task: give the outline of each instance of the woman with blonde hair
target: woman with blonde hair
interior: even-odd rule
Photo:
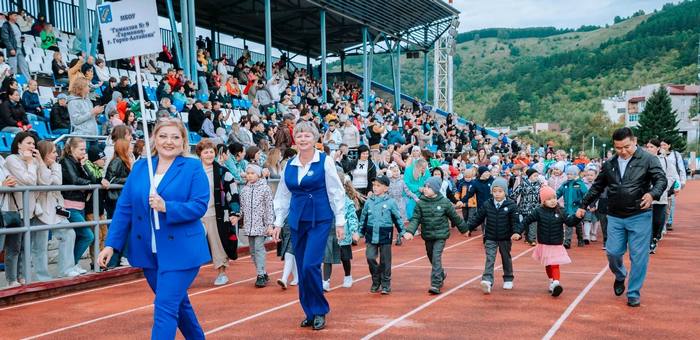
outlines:
[[[149,182],[148,159],[137,161],[133,166],[117,204],[104,248],[98,256],[99,266],[106,267],[115,251],[122,252],[128,239],[128,258],[132,266],[142,268],[148,283],[155,294],[153,323],[151,339],[174,339],[179,327],[186,339],[201,339],[205,337],[188,297],[187,291],[197,275],[201,266],[211,260],[204,229],[201,219],[205,215],[210,197],[207,176],[199,160],[186,157],[188,146],[188,133],[180,120],[164,119],[156,124],[153,133],[153,183]],[[159,225],[154,224],[154,216],[157,212]]]
[[[67,106],[70,117],[72,134],[94,136],[98,135],[98,129],[96,117],[104,111],[104,106],[94,106],[88,96],[91,91],[89,81],[85,78],[80,76],[71,81],[69,90],[71,95],[68,98]]]
[[[282,156],[281,152],[279,148],[274,148],[269,151],[264,167],[266,169],[269,171],[269,179],[279,179],[283,169],[281,162],[282,160]]]

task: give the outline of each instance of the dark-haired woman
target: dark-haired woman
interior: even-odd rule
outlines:
[[[344,171],[350,176],[354,188],[365,198],[372,188],[372,182],[377,176],[377,170],[375,164],[370,158],[370,149],[365,145],[361,145],[358,149],[358,159],[349,163],[347,167]]]

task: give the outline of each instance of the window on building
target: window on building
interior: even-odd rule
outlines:
[[[626,111],[626,108],[618,108],[617,111],[617,113],[622,114],[626,113],[627,109]]]
[[[639,117],[639,115],[637,114],[633,114],[629,115],[629,121],[632,122],[638,121]]]

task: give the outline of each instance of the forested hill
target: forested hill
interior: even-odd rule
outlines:
[[[648,83],[696,83],[698,44],[700,29],[700,1],[687,1],[676,5],[667,4],[658,12],[645,14],[639,10],[628,18],[615,18],[616,23],[607,27],[584,26],[576,30],[559,30],[552,28],[508,29],[489,29],[463,33],[458,36],[457,54],[454,58],[455,70],[455,108],[460,115],[494,124],[515,126],[536,121],[554,121],[562,123],[564,128],[585,125],[602,110],[600,100],[626,89],[632,89]],[[402,59],[402,90],[419,98],[423,95],[423,59]],[[391,67],[386,55],[374,57],[373,79],[392,86]],[[361,72],[361,57],[349,57],[346,61],[346,69]],[[337,63],[332,66],[334,70],[340,69]],[[429,91],[432,98],[432,77]]]

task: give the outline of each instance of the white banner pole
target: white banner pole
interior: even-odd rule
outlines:
[[[156,189],[154,183],[154,171],[152,162],[152,158],[150,140],[148,129],[148,126],[145,109],[140,63],[140,56],[135,56],[136,73],[139,99],[145,142],[146,153],[150,185],[150,194],[156,193]],[[159,220],[159,216],[156,210],[152,209],[153,212],[155,229],[160,230]]]

